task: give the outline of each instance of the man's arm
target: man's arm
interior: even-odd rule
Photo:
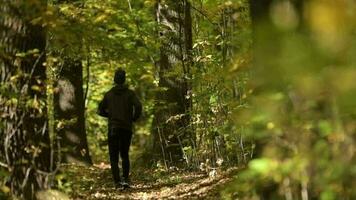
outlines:
[[[106,94],[103,99],[99,104],[97,114],[103,117],[108,117],[108,106]]]
[[[138,120],[138,119],[141,115],[142,111],[142,105],[135,93],[133,93],[133,101],[134,111],[133,120],[134,122]]]

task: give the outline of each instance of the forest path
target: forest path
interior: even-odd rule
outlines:
[[[110,169],[108,165],[103,164],[88,167],[84,166],[70,165],[65,166],[67,172],[73,182],[71,186],[72,190],[71,195],[71,199],[137,199],[141,200],[146,199],[220,199],[219,190],[231,180],[231,174],[237,170],[236,168],[231,168],[223,171],[219,170],[210,172],[210,177],[208,173],[202,173],[176,170],[169,172],[162,170],[148,170],[132,171],[131,179],[132,181],[130,189],[123,190],[121,189],[115,189],[114,185],[112,182]]]

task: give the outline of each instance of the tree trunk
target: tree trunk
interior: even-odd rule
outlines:
[[[92,164],[87,142],[85,124],[85,111],[83,85],[82,65],[80,60],[75,60],[68,58],[64,60],[63,68],[59,74],[59,80],[57,81],[56,92],[54,96],[54,108],[55,120],[58,120],[57,127],[58,135],[60,138],[60,143],[62,151],[63,161],[66,162],[73,163]]]
[[[46,70],[43,64],[45,60],[46,33],[41,24],[35,24],[31,21],[39,17],[45,12],[46,6],[46,1],[42,0],[28,2],[24,0],[12,1],[0,0],[0,33],[2,36],[0,39],[0,73],[1,88],[0,103],[1,125],[1,142],[3,142],[1,153],[5,158],[10,174],[10,179],[9,184],[12,194],[23,199],[35,199],[35,192],[41,189],[45,189],[49,187],[50,169],[50,142],[48,128],[46,97]]]
[[[165,161],[169,160],[172,164],[183,161],[183,156],[182,147],[191,141],[192,134],[188,126],[190,120],[189,111],[191,106],[191,102],[190,98],[186,98],[190,88],[188,80],[190,76],[190,68],[192,64],[192,58],[191,54],[192,48],[192,26],[190,10],[190,4],[187,0],[177,1],[172,1],[158,2],[156,13],[158,22],[161,26],[159,34],[161,38],[161,56],[159,62],[158,70],[159,78],[159,87],[166,89],[158,93],[158,99],[161,101],[157,103],[153,124],[153,144],[154,152],[162,154]]]

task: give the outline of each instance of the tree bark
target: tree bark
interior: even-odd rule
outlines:
[[[23,199],[35,199],[35,191],[49,188],[50,169],[50,142],[48,128],[46,97],[46,69],[43,65],[45,60],[46,32],[44,28],[39,23],[35,24],[32,20],[37,19],[45,12],[46,6],[46,0],[31,1],[19,0],[14,1],[0,0],[0,33],[2,36],[0,39],[0,78],[1,84],[0,103],[1,125],[1,142],[3,143],[1,153],[6,161],[10,175],[9,185],[11,189],[12,194]]]
[[[64,162],[70,163],[93,164],[89,152],[85,124],[85,103],[83,85],[83,66],[79,57],[68,54],[70,53],[64,53],[63,57],[63,68],[59,71],[58,78],[55,82],[54,107],[54,117],[57,122],[57,136],[59,138],[61,149],[61,156]],[[70,1],[64,0],[57,0],[56,4],[66,3],[70,3]],[[75,26],[77,22],[73,21],[69,26]],[[78,40],[80,40],[80,36],[78,35]],[[74,49],[72,46],[68,48]],[[69,47],[61,47],[65,49]],[[71,3],[77,2],[76,0]],[[71,51],[63,51],[67,52]]]
[[[55,119],[58,122],[57,131],[62,149],[63,162],[71,163],[92,164],[91,158],[89,154],[89,150],[86,136],[85,121],[85,107],[83,87],[83,83],[82,64],[80,60],[74,60],[70,58],[65,58],[64,61],[63,68],[59,74],[59,80],[57,81],[54,98],[54,109]]]
[[[189,111],[191,106],[191,102],[190,98],[186,98],[190,89],[189,81],[190,73],[190,68],[192,64],[192,58],[191,54],[192,48],[192,24],[190,11],[190,3],[185,0],[177,1],[169,0],[171,1],[158,2],[156,13],[157,20],[160,26],[159,32],[161,39],[161,54],[157,71],[159,75],[159,88],[165,88],[165,90],[158,92],[158,99],[161,101],[157,104],[153,122],[153,146],[154,152],[162,154],[165,161],[169,161],[173,164],[183,161],[183,156],[182,147],[191,141],[192,133],[188,127],[190,120]]]

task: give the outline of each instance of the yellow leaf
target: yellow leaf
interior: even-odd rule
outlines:
[[[103,14],[99,16],[94,20],[94,23],[98,23],[104,21],[107,17],[107,15]]]
[[[41,88],[37,85],[33,85],[32,87],[31,85],[31,89],[35,91],[41,91]]]
[[[1,187],[1,191],[4,193],[9,193],[10,192],[10,188],[4,185],[2,186]]]

